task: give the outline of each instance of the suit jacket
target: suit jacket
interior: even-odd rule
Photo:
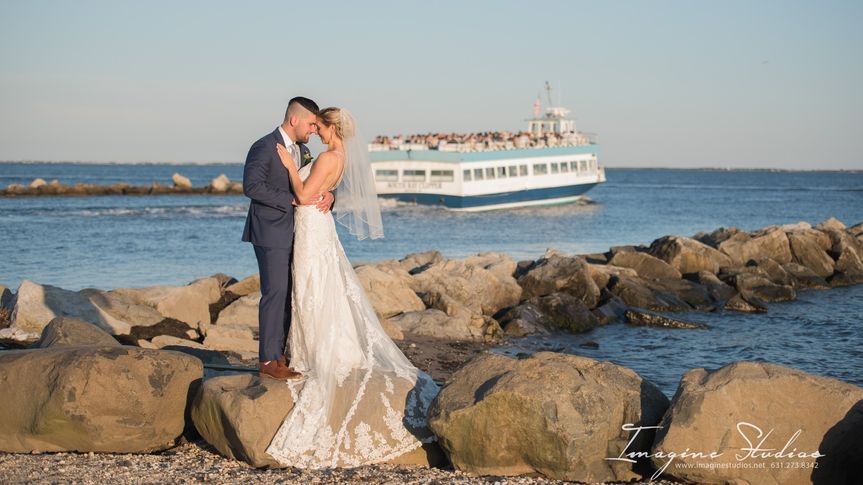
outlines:
[[[285,145],[285,141],[277,129],[255,142],[250,149],[244,166],[243,183],[243,193],[251,199],[243,233],[242,240],[257,246],[291,249],[293,245],[294,211],[292,204],[294,196],[288,172],[282,164],[276,150],[276,143]],[[311,159],[309,150],[305,145],[299,144],[303,166]]]

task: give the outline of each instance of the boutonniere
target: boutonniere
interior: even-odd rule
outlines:
[[[303,163],[307,163],[311,162],[312,158],[312,157],[309,151],[304,151],[303,154]]]

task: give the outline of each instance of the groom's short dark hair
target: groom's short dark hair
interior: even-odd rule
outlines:
[[[286,121],[289,117],[289,113],[291,110],[292,105],[298,104],[316,116],[320,110],[318,106],[315,102],[308,98],[304,97],[294,97],[289,101],[285,116]]]

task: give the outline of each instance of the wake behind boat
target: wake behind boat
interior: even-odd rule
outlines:
[[[566,108],[551,105],[551,87],[547,84],[549,104],[544,116],[540,117],[540,99],[534,103],[534,117],[528,120],[528,130],[516,133],[502,132],[462,134],[429,134],[390,138],[379,135],[369,147],[378,196],[411,203],[440,206],[459,211],[477,211],[528,206],[564,204],[580,200],[589,189],[606,180],[604,169],[597,164],[599,148],[594,135],[578,131]]]

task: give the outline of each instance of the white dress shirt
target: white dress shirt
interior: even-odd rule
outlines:
[[[299,170],[300,166],[300,151],[298,146],[286,133],[280,125],[278,129],[284,140],[286,144],[286,147],[294,160],[296,165]]]

